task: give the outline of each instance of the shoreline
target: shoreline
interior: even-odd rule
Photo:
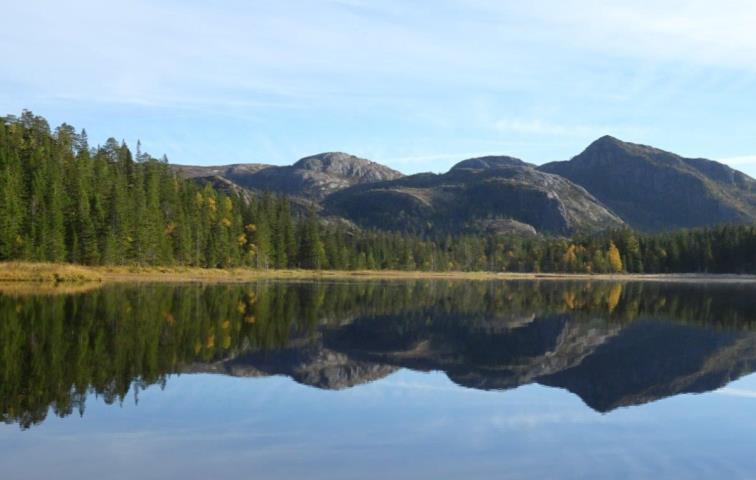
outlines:
[[[262,280],[430,280],[579,280],[583,281],[658,282],[693,283],[697,282],[718,283],[756,283],[756,275],[683,273],[677,274],[627,274],[541,273],[496,272],[438,272],[383,270],[340,271],[332,270],[261,270],[241,268],[225,269],[211,269],[188,267],[88,266],[65,264],[19,262],[0,262],[0,284],[21,284],[68,285],[118,283],[240,283]]]

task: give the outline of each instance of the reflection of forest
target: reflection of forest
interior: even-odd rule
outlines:
[[[56,296],[0,296],[0,412],[5,420],[26,427],[44,420],[50,408],[61,417],[84,407],[86,395],[95,392],[111,403],[123,400],[129,390],[164,382],[169,373],[203,371],[245,376],[285,374],[303,383],[323,388],[343,388],[380,378],[399,368],[444,370],[455,383],[476,388],[508,388],[532,382],[569,388],[597,411],[638,403],[681,392],[709,390],[750,371],[756,355],[756,334],[751,332],[756,313],[750,286],[580,282],[469,282],[417,281],[409,282],[321,283],[266,283],[224,286],[115,285],[91,292]]]

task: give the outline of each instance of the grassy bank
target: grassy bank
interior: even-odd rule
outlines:
[[[90,283],[103,281],[103,276],[95,269],[83,266],[65,264],[43,263],[15,262],[4,262],[0,264],[0,282],[12,283],[21,282],[31,282],[48,284],[67,283]]]
[[[49,285],[66,285],[111,282],[186,282],[219,283],[247,282],[265,279],[315,280],[328,279],[430,279],[489,280],[572,280],[638,281],[745,283],[756,283],[756,275],[662,274],[601,274],[597,275],[558,273],[469,272],[385,271],[280,270],[230,269],[214,269],[183,267],[161,267],[115,266],[92,267],[64,264],[13,262],[0,263],[0,282],[6,285],[14,283],[35,283]]]
[[[184,267],[103,266],[93,267],[65,264],[15,262],[0,263],[0,283],[36,282],[49,284],[107,282],[244,282],[265,279],[337,279],[341,278],[388,279],[452,278],[469,279],[482,279],[501,278],[502,274],[487,272],[431,272],[409,271],[343,271],[321,270],[260,270],[244,268],[220,269]],[[515,274],[519,278],[534,278],[529,274]]]
[[[361,271],[309,270],[262,270],[238,268],[234,269],[213,269],[182,267],[96,267],[92,270],[101,274],[106,281],[191,282],[243,282],[267,279],[312,280],[325,279],[413,279],[436,278],[483,279],[501,278],[501,274],[486,272],[431,272],[386,270],[382,271],[367,270]],[[522,279],[534,276],[522,274]]]

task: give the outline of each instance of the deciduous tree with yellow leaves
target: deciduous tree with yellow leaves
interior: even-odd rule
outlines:
[[[619,250],[616,246],[613,241],[610,241],[607,253],[608,259],[612,272],[618,273],[623,271],[623,265],[621,257]]]

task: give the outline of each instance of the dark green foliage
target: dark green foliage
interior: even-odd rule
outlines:
[[[85,131],[79,133],[64,123],[52,133],[44,119],[25,111],[20,118],[4,117],[0,130],[0,260],[62,261],[86,264],[109,264],[186,265],[224,267],[250,264],[242,220],[242,210],[251,208],[240,201],[207,187],[203,189],[176,176],[166,164],[138,150],[136,161],[126,145],[111,138],[102,146],[90,149]]]
[[[266,194],[248,201],[181,178],[168,167],[166,159],[157,160],[137,148],[136,159],[126,145],[111,138],[102,147],[90,148],[85,130],[78,133],[66,123],[52,132],[44,119],[25,111],[20,117],[0,117],[0,260],[62,261],[92,265],[113,264],[178,265],[213,267],[297,268],[354,270],[367,269],[601,273],[621,270],[634,273],[706,272],[715,273],[756,273],[756,226],[725,226],[644,236],[627,229],[566,239],[562,237],[470,235],[427,237],[402,233],[354,229],[340,224],[323,224],[313,206],[303,218],[293,211],[286,198]]]

